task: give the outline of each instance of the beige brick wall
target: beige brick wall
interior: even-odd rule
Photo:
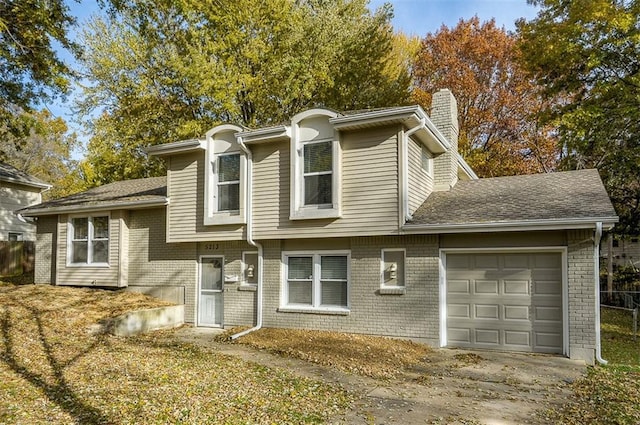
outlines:
[[[44,216],[38,218],[37,225],[37,229],[35,247],[35,256],[34,283],[39,284],[50,284],[55,283],[56,252],[57,238],[57,216]]]
[[[594,266],[594,243],[592,230],[576,230],[567,232],[568,240],[568,288],[569,294],[568,298],[569,304],[569,357],[577,359],[582,359],[590,363],[594,363],[594,352],[596,343],[595,326],[595,308],[596,304],[595,295]]]
[[[446,152],[434,158],[434,190],[446,190],[457,182],[458,152],[458,137],[459,133],[457,104],[455,99],[449,89],[443,89],[433,94],[430,116],[431,121],[451,144],[451,148]]]
[[[173,300],[171,294],[184,293],[185,315],[185,322],[193,322],[195,301],[195,295],[197,268],[196,243],[182,243],[166,244],[165,209],[149,209],[147,210],[133,210],[129,212],[128,223],[129,232],[128,267],[128,290],[146,292],[165,298]],[[146,288],[156,288],[156,291],[147,291]]]
[[[198,259],[201,256],[224,256],[224,274],[231,279],[223,284],[224,312],[223,323],[224,327],[229,327],[243,325],[254,325],[256,322],[256,296],[257,292],[254,287],[250,287],[243,282],[242,269],[241,271],[242,252],[257,252],[257,248],[253,247],[243,241],[230,241],[226,242],[203,242],[198,245]]]
[[[377,335],[397,336],[421,339],[436,345],[439,337],[438,254],[437,238],[433,236],[419,236],[393,237],[369,237],[347,238],[333,241],[337,248],[343,249],[347,246],[351,253],[350,310],[349,315],[279,312],[281,284],[281,241],[267,241],[265,245],[264,327],[305,328],[323,330],[330,330]],[[381,295],[379,291],[380,287],[380,257],[382,248],[406,248],[406,293],[402,295]],[[300,241],[300,249],[308,249],[314,241]],[[286,250],[296,250],[295,241],[287,241]],[[320,249],[328,249],[325,243]]]

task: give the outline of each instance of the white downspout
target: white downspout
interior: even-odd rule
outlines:
[[[231,340],[234,340],[249,333],[262,328],[263,292],[263,246],[259,243],[253,240],[252,235],[252,153],[246,146],[242,138],[238,136],[237,139],[238,144],[247,156],[247,166],[246,201],[245,210],[246,232],[246,239],[249,244],[256,247],[258,251],[257,255],[258,259],[257,270],[257,291],[256,295],[257,301],[256,316],[256,326],[231,336]]]
[[[412,219],[412,215],[409,211],[408,176],[409,171],[408,164],[408,149],[409,137],[417,131],[426,126],[426,118],[422,117],[418,125],[404,132],[402,143],[402,166],[403,170],[402,177],[403,214],[404,219],[404,223],[400,223],[403,225]]]
[[[599,259],[600,243],[602,235],[602,222],[596,222],[594,250],[594,267],[595,289],[595,318],[596,346],[595,355],[597,362],[605,366],[608,362],[601,357],[601,343],[600,320],[600,293],[599,264]]]

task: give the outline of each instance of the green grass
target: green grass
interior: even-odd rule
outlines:
[[[631,312],[617,309],[601,308],[601,328],[602,356],[610,363],[606,366],[598,366],[590,368],[586,377],[573,384],[574,396],[563,408],[548,415],[558,424],[580,425],[584,424],[623,425],[636,425],[640,423],[640,337],[634,342],[633,335],[633,325]]]
[[[632,314],[630,311],[607,308],[601,308],[601,327],[602,357],[611,363],[617,365],[640,366],[640,334],[634,342]]]

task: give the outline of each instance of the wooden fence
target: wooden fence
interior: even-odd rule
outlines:
[[[33,272],[34,268],[35,252],[35,243],[31,241],[0,241],[0,276],[15,276]]]

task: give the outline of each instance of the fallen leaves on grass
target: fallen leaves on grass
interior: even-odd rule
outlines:
[[[88,333],[87,329],[96,322],[135,309],[158,307],[167,304],[139,294],[101,290],[32,285],[22,286],[0,284],[0,414],[0,423],[34,424],[55,423],[112,424],[147,423],[266,423],[322,423],[343,410],[351,401],[351,396],[342,390],[315,381],[297,377],[285,371],[270,369],[220,354],[211,349],[184,343],[175,343],[166,338],[168,331],[128,338]]]
[[[285,329],[263,328],[246,335],[236,340],[237,342],[284,356],[296,358],[326,366],[333,367],[344,372],[367,376],[378,379],[391,379],[401,374],[403,370],[423,360],[431,351],[427,346],[409,341],[380,337],[324,331]]]
[[[548,418],[553,423],[572,425],[595,424],[610,425],[636,425],[640,423],[640,367],[607,366],[590,368],[586,377],[574,383],[573,388],[575,394],[572,400],[560,409],[549,413]]]

